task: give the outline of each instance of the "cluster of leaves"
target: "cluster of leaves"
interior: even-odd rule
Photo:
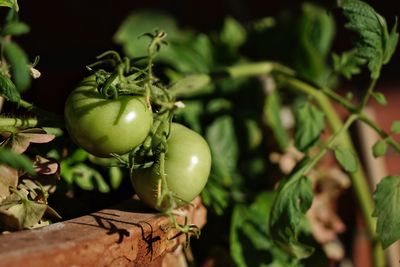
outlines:
[[[359,160],[347,136],[347,130],[357,119],[366,122],[383,137],[372,148],[376,157],[385,155],[389,146],[400,152],[400,145],[391,137],[400,132],[400,122],[394,122],[390,133],[386,133],[363,113],[363,109],[371,96],[381,105],[387,102],[383,94],[374,90],[382,67],[393,56],[398,40],[396,24],[389,30],[385,19],[366,3],[358,0],[341,0],[338,6],[348,21],[345,26],[357,35],[355,47],[340,54],[331,54],[331,46],[335,31],[333,17],[318,6],[305,3],[297,10],[287,11],[274,18],[266,18],[244,25],[230,17],[226,18],[220,31],[207,34],[181,29],[170,15],[154,11],[136,12],[125,20],[113,38],[129,58],[142,58],[147,55],[149,65],[144,67],[150,79],[140,80],[140,90],[151,82],[155,90],[162,90],[153,83],[160,77],[162,83],[173,85],[167,88],[172,100],[176,95],[185,102],[185,108],[166,107],[168,118],[177,112],[175,118],[201,134],[207,139],[213,156],[212,168],[208,184],[202,194],[204,203],[210,208],[209,223],[203,233],[214,238],[206,247],[228,243],[232,261],[238,266],[302,266],[315,249],[318,235],[312,215],[307,214],[317,193],[315,188],[328,179],[317,169],[321,159],[328,155],[335,157],[338,163],[351,177],[359,199],[369,201],[369,192],[365,195],[365,181],[360,172]],[[50,218],[58,218],[57,213],[48,206],[47,196],[55,190],[55,183],[61,176],[68,187],[77,186],[85,190],[97,190],[104,193],[119,187],[124,176],[119,167],[106,168],[117,163],[118,157],[111,159],[97,158],[78,148],[64,150],[64,145],[44,152],[29,144],[50,142],[56,137],[47,129],[35,128],[40,122],[37,117],[26,119],[0,117],[0,132],[2,136],[0,147],[0,230],[17,230],[46,224],[45,213]],[[0,94],[7,100],[34,113],[40,117],[44,112],[21,99],[21,94],[28,88],[32,78],[38,74],[23,51],[11,37],[29,32],[29,27],[18,20],[18,3],[14,0],[0,0],[0,5],[9,8],[9,12],[0,31],[0,44],[2,51],[0,66]],[[377,217],[377,232],[384,248],[400,238],[398,212],[400,176],[391,176],[383,179],[374,193],[376,206],[373,216]],[[371,83],[361,101],[354,103],[328,88],[336,85],[341,75],[349,79],[366,68],[370,71]],[[160,27],[151,40],[163,40],[159,34],[167,31],[169,45],[158,51],[159,42],[148,46],[148,39],[134,39],[144,32],[151,32]],[[342,122],[327,99],[330,98],[347,108],[351,115]],[[372,212],[372,203],[360,203],[365,213]],[[328,126],[331,133],[325,138],[320,137]],[[152,69],[152,59],[157,60],[157,69]],[[152,49],[157,50],[157,58],[153,58]],[[151,154],[152,150],[142,150]],[[335,237],[323,242],[331,242]]]
[[[114,37],[115,42],[123,47],[124,52],[130,57],[139,57],[145,55],[145,42],[131,37],[161,27],[168,35],[169,46],[159,52],[158,62],[160,66],[158,75],[175,84],[170,90],[180,92],[186,107],[177,114],[177,118],[206,137],[213,155],[212,171],[207,186],[202,194],[203,200],[210,209],[209,221],[229,221],[231,226],[220,224],[217,230],[210,226],[216,244],[229,240],[232,259],[238,266],[253,266],[276,263],[280,266],[300,266],[305,262],[298,259],[310,257],[314,249],[309,241],[313,237],[305,215],[310,208],[315,194],[311,175],[321,158],[332,152],[338,163],[355,181],[359,175],[359,161],[348,141],[346,132],[353,122],[359,119],[368,121],[361,112],[369,97],[373,97],[380,103],[385,104],[384,96],[373,88],[383,65],[388,63],[394,52],[398,37],[395,26],[389,31],[385,19],[366,3],[356,0],[344,0],[339,3],[339,8],[348,20],[346,27],[357,34],[358,38],[353,49],[340,54],[332,54],[331,46],[335,31],[333,17],[321,8],[310,4],[302,4],[300,11],[286,12],[275,18],[266,18],[244,25],[229,17],[225,21],[220,32],[215,32],[208,35],[179,27],[171,16],[154,11],[136,12],[125,20]],[[399,183],[398,177],[388,177],[378,186],[375,197],[377,207],[374,214],[378,219],[378,234],[385,247],[400,238],[396,230],[384,233],[382,229],[393,229],[399,225],[395,214],[397,195],[392,186]],[[363,66],[367,66],[372,80],[363,100],[355,105],[328,88],[338,83],[340,75],[348,79],[361,72]],[[283,157],[295,148],[301,155],[286,172],[271,160],[273,151],[280,153]],[[337,113],[326,103],[329,96],[355,114],[343,122],[337,122]],[[388,145],[397,146],[391,136],[374,127],[384,138],[372,148],[376,156],[384,155]],[[320,137],[328,125],[333,133],[325,140]],[[268,253],[268,257],[258,257],[259,253],[247,253],[247,251]],[[251,64],[253,59],[269,61]],[[279,188],[273,190],[278,180]],[[398,125],[394,122],[394,134]],[[281,63],[291,68],[282,67]]]
[[[47,198],[55,189],[55,184],[59,178],[59,164],[34,153],[26,153],[30,144],[36,144],[47,143],[53,140],[55,136],[40,128],[31,127],[35,124],[36,119],[16,119],[3,116],[0,119],[0,132],[1,136],[0,151],[0,230],[19,230],[48,224],[48,218],[57,219],[61,217],[48,205]],[[0,65],[0,95],[5,99],[17,105],[27,106],[25,102],[21,103],[21,93],[27,90],[30,85],[32,78],[37,78],[41,74],[33,68],[36,63],[30,64],[25,52],[12,38],[29,32],[29,26],[19,20],[18,11],[18,5],[16,1],[0,1],[0,5],[9,8],[8,12],[0,31],[1,58]],[[29,127],[23,127],[24,123]],[[43,216],[47,214],[47,219]]]

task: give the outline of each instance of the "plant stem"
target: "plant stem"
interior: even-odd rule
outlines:
[[[372,94],[376,84],[377,80],[378,79],[372,79],[372,80],[362,100],[357,109],[358,113],[361,113],[364,108],[367,104],[369,99]]]
[[[399,153],[400,153],[400,144],[393,139],[389,134],[379,127],[379,125],[368,117],[368,116],[363,113],[361,113],[359,117],[359,119],[372,128],[377,133],[381,136],[381,138],[385,139],[387,143],[388,144]]]
[[[268,74],[274,71],[284,75],[286,84],[295,90],[314,97],[316,101],[325,114],[331,129],[336,137],[343,147],[347,148],[355,155],[357,155],[355,148],[347,129],[359,116],[364,117],[361,113],[373,91],[376,80],[372,80],[365,96],[355,112],[358,115],[350,116],[344,125],[330,101],[328,97],[332,98],[351,111],[355,111],[353,106],[346,100],[332,91],[324,90],[320,90],[296,78],[293,71],[270,62],[262,62],[258,63],[229,67],[227,71],[231,78],[247,76],[256,76]],[[375,230],[376,220],[372,215],[374,204],[369,186],[364,172],[362,168],[358,168],[356,172],[350,174],[356,196],[366,223],[368,232],[373,242],[374,248],[374,259],[376,266],[380,267],[385,265],[385,257],[377,238]],[[324,149],[315,161],[314,165],[324,153]],[[357,164],[361,166],[359,157],[356,156]],[[331,146],[328,142],[327,148]],[[377,130],[379,127],[375,127]]]
[[[354,190],[366,224],[369,235],[372,241],[375,266],[381,267],[385,266],[385,257],[380,242],[378,242],[375,230],[376,224],[376,218],[372,217],[374,207],[374,203],[371,195],[371,191],[364,172],[362,168],[358,168],[356,172],[349,174],[352,180]],[[354,120],[361,117],[359,116],[365,116],[362,111],[367,102],[369,97],[372,93],[373,87],[376,81],[372,81],[367,93],[358,109],[358,113],[351,115],[344,125],[326,95],[325,95],[320,91],[313,87],[294,78],[287,77],[287,84],[293,88],[313,96],[322,110],[326,113],[327,120],[333,132],[336,133],[345,127],[351,117],[355,115]],[[348,148],[354,155],[358,155],[348,132],[344,131],[341,135],[339,140],[342,146]],[[361,166],[361,162],[358,156],[356,156],[358,166]]]
[[[0,117],[0,129],[19,128],[29,128],[38,126],[38,122],[37,118],[14,118],[4,117]]]
[[[346,132],[353,123],[355,121],[359,118],[357,114],[352,114],[346,121],[342,126],[342,127],[335,132],[329,139],[327,143],[321,148],[315,156],[313,156],[310,162],[304,170],[304,174],[307,174],[319,161],[326,153],[328,151],[334,148],[338,139],[340,140],[341,135]]]

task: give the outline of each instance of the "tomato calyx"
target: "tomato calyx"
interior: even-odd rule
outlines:
[[[178,214],[176,208],[185,204],[189,204],[193,197],[181,196],[175,192],[176,186],[170,187],[167,177],[168,168],[173,169],[168,162],[168,150],[175,150],[168,143],[171,134],[173,116],[178,108],[184,107],[183,103],[175,100],[175,94],[162,85],[153,74],[153,61],[160,48],[166,44],[165,38],[166,34],[162,32],[156,31],[152,33],[143,34],[152,40],[148,47],[148,56],[134,59],[122,57],[115,51],[107,51],[97,57],[97,61],[86,67],[92,74],[90,86],[95,90],[106,100],[107,104],[120,101],[127,101],[121,96],[139,96],[142,101],[152,113],[152,123],[146,136],[141,143],[124,154],[112,153],[108,154],[115,158],[120,166],[130,169],[131,176],[136,171],[144,171],[152,169],[159,175],[153,176],[157,179],[156,184],[156,203],[152,207],[157,209],[170,218],[171,227],[177,229],[181,234],[185,234],[187,239],[193,235],[199,237],[200,231],[198,227],[188,223],[185,214],[185,223],[181,224],[177,222],[176,216],[183,216]],[[192,196],[197,196],[200,191],[196,191]],[[144,60],[144,64],[135,64]],[[179,180],[182,175],[175,175]]]

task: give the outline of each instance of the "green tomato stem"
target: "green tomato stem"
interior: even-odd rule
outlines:
[[[349,117],[345,123],[342,122],[328,98],[329,96],[344,106],[350,108],[350,111],[354,111],[353,107],[348,101],[331,91],[325,90],[320,90],[296,78],[295,73],[288,68],[269,62],[257,63],[231,67],[226,70],[231,78],[256,76],[268,74],[275,71],[279,74],[285,75],[285,81],[292,89],[314,97],[316,101],[325,114],[330,127],[334,133],[333,139],[330,139],[325,149],[321,150],[320,155],[310,164],[315,165],[335,140],[339,141],[341,145],[347,148],[355,155],[357,154],[349,133],[347,130],[355,120],[359,117],[362,110],[365,106],[375,86],[376,80],[372,81],[363,100],[359,106],[357,114]],[[364,172],[361,167],[356,172],[350,174],[358,202],[367,225],[368,232],[374,244],[374,260],[377,266],[384,266],[385,260],[383,252],[380,248],[380,244],[377,240],[375,229],[376,223],[376,219],[371,216],[374,208],[374,204],[369,186]],[[361,166],[360,161],[357,155],[358,166]]]
[[[361,113],[359,117],[360,120],[372,128],[375,132],[379,134],[381,138],[386,140],[387,144],[389,144],[396,152],[400,153],[400,144],[396,141],[374,121],[369,118],[368,116],[363,113]]]
[[[0,129],[4,129],[4,130],[12,128],[26,129],[27,128],[37,127],[39,123],[37,118],[18,118],[4,117],[0,117]]]

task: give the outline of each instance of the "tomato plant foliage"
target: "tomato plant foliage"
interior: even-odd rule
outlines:
[[[347,20],[345,26],[356,34],[356,43],[351,50],[332,54],[331,47],[335,32],[334,16],[317,6],[305,3],[294,13],[285,13],[272,18],[264,18],[243,26],[232,18],[227,18],[218,32],[214,32],[208,36],[188,29],[181,30],[169,15],[157,16],[158,23],[164,23],[172,31],[168,49],[163,50],[159,60],[168,66],[165,75],[177,87],[171,87],[185,102],[186,108],[178,111],[176,119],[203,133],[210,145],[213,159],[209,181],[202,195],[211,212],[209,218],[231,218],[230,232],[218,227],[216,245],[229,236],[232,260],[239,266],[256,266],[273,262],[280,259],[283,266],[302,265],[307,257],[313,258],[312,238],[319,239],[318,233],[311,231],[318,222],[312,221],[308,215],[312,210],[313,198],[318,195],[316,181],[318,162],[332,152],[340,167],[348,173],[355,186],[355,192],[367,221],[370,236],[375,236],[375,226],[371,217],[373,202],[347,130],[357,120],[371,121],[361,114],[370,96],[383,105],[387,102],[382,93],[375,90],[375,84],[382,68],[391,58],[397,43],[396,23],[389,30],[385,19],[369,5],[359,0],[338,1],[338,8]],[[364,65],[369,69],[371,82],[359,104],[341,96],[329,87],[336,87],[341,75],[349,79],[363,71]],[[143,14],[136,12],[123,23],[115,36],[115,40],[132,56],[141,56],[141,49],[135,49],[141,42],[130,42],[128,31],[148,32],[154,25],[147,21]],[[354,114],[342,122],[328,99],[338,102]],[[387,133],[380,132],[382,139],[378,144],[387,144],[399,151],[399,147]],[[260,256],[258,262],[247,252],[252,250],[270,253],[272,261]],[[386,209],[380,213],[376,213],[379,222],[394,225],[390,220],[379,220],[379,216],[394,216]],[[330,258],[328,244],[332,241],[320,244]],[[375,154],[382,155],[386,149],[375,148]],[[204,234],[216,235],[211,226]],[[278,181],[279,185],[275,193],[271,193]]]
[[[55,181],[61,178],[63,188],[69,196],[80,190],[105,193],[120,189],[129,176],[139,198],[150,207],[170,217],[171,226],[189,236],[199,236],[200,230],[194,225],[177,223],[175,208],[188,203],[200,193],[208,210],[208,225],[202,230],[208,246],[197,249],[208,257],[209,250],[222,248],[236,266],[315,266],[319,256],[337,261],[344,258],[331,248],[344,249],[339,236],[344,230],[343,224],[332,208],[334,202],[351,182],[370,237],[379,239],[385,248],[400,238],[398,214],[399,176],[384,177],[372,196],[348,130],[357,121],[365,122],[382,137],[373,146],[374,157],[383,156],[390,147],[400,153],[400,145],[392,136],[400,132],[399,122],[392,123],[391,132],[386,132],[366,115],[364,109],[371,98],[385,106],[390,100],[375,88],[382,69],[393,56],[398,41],[397,20],[389,30],[386,20],[369,5],[359,0],[341,0],[336,7],[346,18],[345,26],[356,35],[354,47],[347,51],[336,53],[331,52],[335,31],[334,15],[313,4],[303,3],[297,9],[244,24],[228,16],[219,30],[208,34],[188,29],[182,29],[172,16],[158,11],[135,12],[123,22],[114,37],[115,43],[121,46],[125,56],[111,50],[99,55],[96,62],[87,66],[88,74],[69,95],[65,108],[65,133],[59,127],[63,120],[25,101],[22,96],[38,72],[21,47],[11,37],[27,33],[30,27],[19,20],[17,1],[0,0],[0,6],[10,10],[0,31],[1,58],[0,79],[0,95],[19,108],[24,108],[32,118],[16,118],[0,117],[1,142],[0,147],[0,230],[17,230],[39,226],[49,222],[46,216],[57,219],[59,215],[48,205],[47,196],[55,191]],[[349,79],[368,70],[370,82],[359,99],[346,98],[335,91],[341,76]],[[336,102],[348,111],[348,116],[342,119],[332,102]],[[324,164],[331,156],[338,164],[328,170]],[[383,263],[382,253],[375,253],[375,262]],[[42,145],[43,149],[31,149],[33,143]],[[43,183],[45,177],[53,179],[51,183]],[[379,252],[379,242],[376,242],[374,251]],[[377,220],[377,226],[371,217],[372,211]]]

